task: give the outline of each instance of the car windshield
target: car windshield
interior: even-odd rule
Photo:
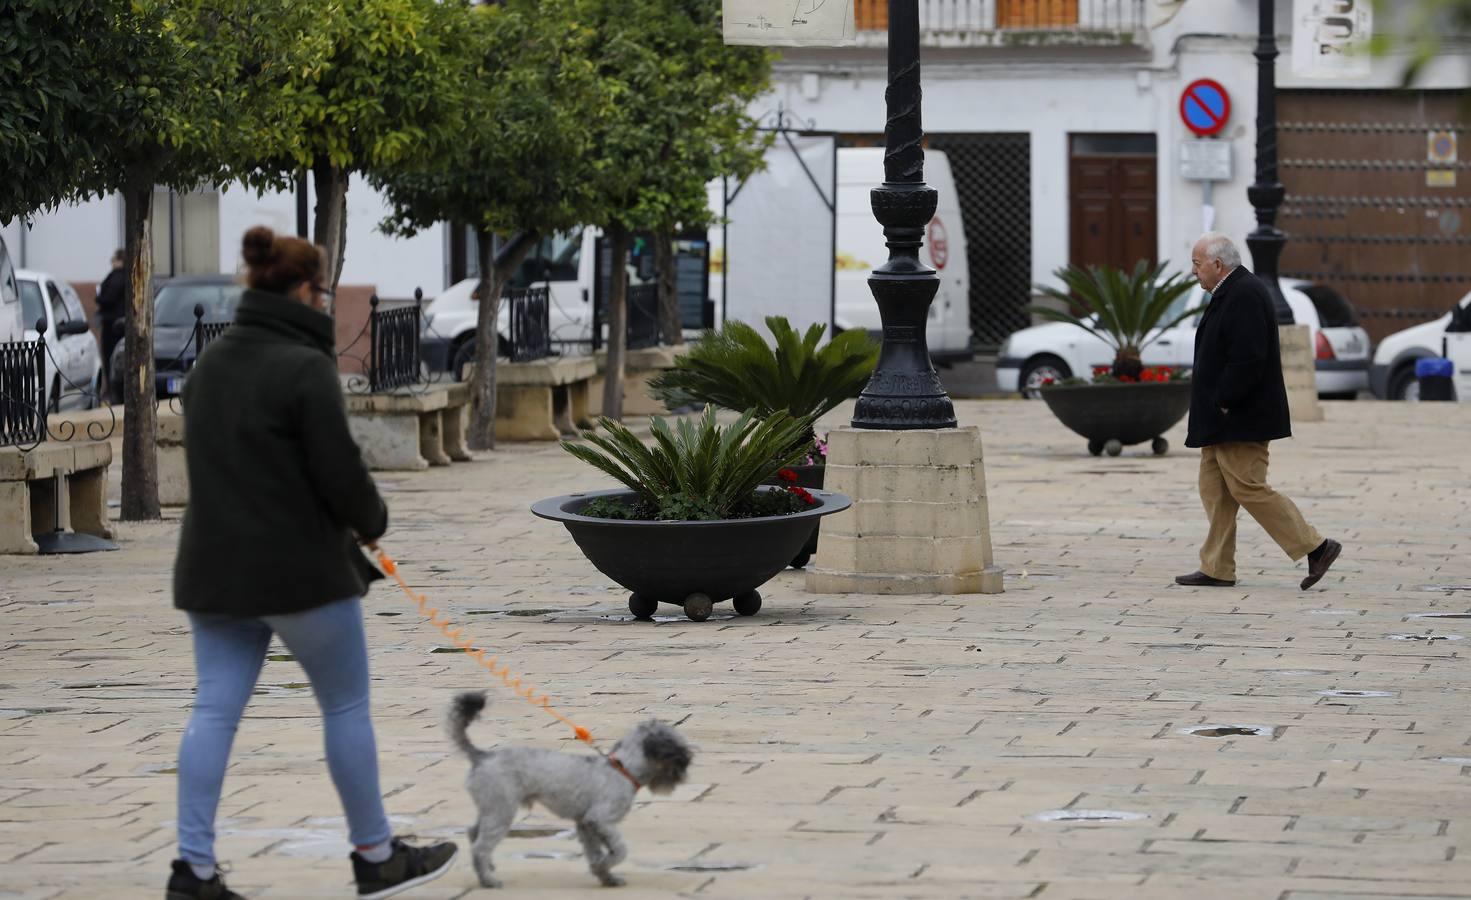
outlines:
[[[22,302],[22,318],[25,329],[34,330],[38,321],[45,316],[44,303],[41,287],[37,281],[25,280],[17,280]]]
[[[160,326],[191,327],[195,322],[194,309],[196,305],[203,306],[204,321],[227,321],[233,318],[235,308],[243,291],[241,285],[229,284],[186,284],[182,285],[167,285],[158,292],[155,301],[155,323]]]

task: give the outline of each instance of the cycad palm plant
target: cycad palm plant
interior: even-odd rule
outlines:
[[[845,400],[857,396],[871,376],[878,359],[879,347],[864,331],[845,331],[819,347],[826,326],[814,324],[801,335],[784,317],[772,316],[764,320],[774,339],[774,348],[753,326],[737,321],[727,322],[722,330],[705,332],[674,365],[651,380],[651,391],[672,410],[692,403],[711,404],[739,412],[750,411],[763,418],[781,410],[794,419],[808,420],[808,431],[798,439],[801,444],[811,443],[810,424]]]
[[[651,420],[653,443],[649,446],[618,422],[603,417],[598,423],[606,434],[588,430],[581,435],[591,446],[564,441],[562,446],[571,454],[605,472],[635,492],[639,503],[656,511],[659,519],[723,519],[735,517],[751,504],[758,486],[774,476],[779,469],[794,462],[806,450],[800,439],[811,430],[812,418],[795,418],[781,411],[759,418],[748,411],[728,427],[718,425],[715,408],[708,405],[698,422],[679,420],[672,428],[662,417]]]
[[[1055,271],[1055,275],[1067,286],[1067,291],[1045,286],[1039,288],[1043,293],[1067,304],[1069,309],[1080,305],[1086,312],[1085,317],[1036,304],[1028,308],[1040,317],[1077,326],[1097,336],[1111,346],[1115,353],[1111,374],[1116,378],[1138,378],[1143,369],[1140,353],[1159,335],[1149,336],[1151,331],[1168,329],[1195,314],[1198,310],[1190,309],[1166,319],[1172,304],[1197,284],[1192,277],[1180,272],[1163,279],[1166,263],[1152,268],[1142,259],[1131,272],[1107,266],[1080,267],[1073,265]]]

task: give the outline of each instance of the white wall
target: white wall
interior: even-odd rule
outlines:
[[[436,295],[445,286],[446,254],[444,227],[438,224],[408,239],[386,236],[376,227],[388,211],[382,196],[360,177],[351,178],[347,197],[348,231],[341,284],[376,285],[379,296],[390,299],[411,298],[416,287],[422,287],[427,299]],[[234,272],[240,267],[240,236],[252,225],[265,224],[281,233],[296,234],[296,202],[294,192],[269,192],[261,196],[235,185],[220,196],[221,271]],[[308,186],[308,203],[314,206],[315,197]]]
[[[73,282],[99,282],[109,271],[112,254],[123,246],[121,200],[114,195],[73,205],[68,205],[35,217],[31,227],[22,235],[23,226],[18,220],[3,228],[3,236],[16,266],[48,272],[63,280]]]

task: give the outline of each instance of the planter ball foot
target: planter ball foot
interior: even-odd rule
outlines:
[[[693,593],[686,597],[684,605],[685,613],[690,620],[700,622],[707,620],[713,611],[713,600],[708,595],[700,593]]]
[[[811,553],[804,550],[793,559],[790,564],[790,568],[802,569],[808,564],[811,558]]]
[[[1169,448],[1169,443],[1164,437],[1155,437],[1151,443],[1152,452],[1156,455],[1163,455],[1167,453]]]
[[[651,620],[658,607],[657,601],[648,599],[636,593],[628,595],[628,608],[635,618],[641,620]]]
[[[1088,441],[1088,450],[1090,454],[1096,457],[1101,455],[1104,449],[1104,445],[1103,441],[1093,440]]]
[[[1104,449],[1107,454],[1112,457],[1116,457],[1121,454],[1123,447],[1122,443],[1116,439],[1110,439],[1104,444]]]
[[[735,611],[742,616],[754,616],[762,607],[762,597],[759,591],[753,590],[736,597],[732,601]]]

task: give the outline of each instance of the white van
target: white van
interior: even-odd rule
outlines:
[[[873,216],[868,192],[883,181],[883,148],[843,148],[838,151],[838,202],[835,323],[840,330],[863,329],[879,339],[881,331],[881,317],[867,281],[871,272],[889,258],[882,227]],[[956,188],[948,158],[940,151],[925,152],[925,180],[939,195],[938,209],[927,230],[920,260],[935,270],[941,283],[930,309],[926,335],[931,357],[938,363],[973,359],[969,310],[969,282],[966,239]]]
[[[27,324],[35,324],[23,322],[22,307],[15,269],[3,239],[0,237],[0,343],[24,341]]]
[[[839,148],[838,153],[838,195],[835,319],[838,330],[862,329],[878,337],[882,328],[878,308],[867,283],[868,275],[889,257],[881,226],[873,217],[868,192],[884,180],[881,148]],[[932,358],[941,363],[972,358],[966,242],[955,185],[947,157],[941,152],[926,152],[926,181],[939,192],[939,207],[927,230],[921,261],[935,269],[942,283],[929,312],[927,339]],[[543,238],[512,279],[512,286],[547,285],[550,295],[549,326],[554,347],[566,353],[590,351],[595,256],[600,230],[586,228]],[[426,305],[421,348],[425,364],[433,371],[461,372],[474,355],[477,305],[473,296],[479,279],[469,277],[446,289]],[[652,249],[634,241],[627,265],[630,286],[653,282]],[[694,262],[712,253],[711,241],[676,241],[677,260]],[[720,310],[721,273],[707,265],[709,293],[715,310]],[[503,347],[510,333],[508,305],[501,305],[497,330]],[[771,231],[771,253],[780,253],[783,239],[779,231]],[[686,335],[692,337],[700,329],[687,326],[699,317],[686,308]]]

